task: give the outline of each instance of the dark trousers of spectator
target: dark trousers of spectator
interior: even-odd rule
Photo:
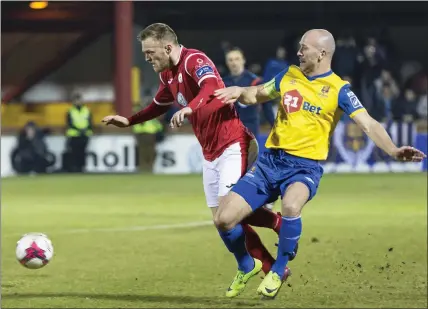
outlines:
[[[46,173],[48,167],[54,162],[50,159],[46,153],[46,156],[37,153],[28,149],[22,149],[16,148],[12,153],[11,159],[14,170],[19,174],[26,174],[31,172],[40,173]]]
[[[86,164],[86,149],[88,144],[89,138],[86,136],[81,136],[77,137],[69,137],[67,141],[68,145],[67,149],[69,155],[67,159],[67,163],[65,169],[69,172],[75,173],[79,173],[83,172]]]
[[[136,134],[137,141],[138,145],[138,167],[139,171],[144,172],[152,172],[156,156],[156,134],[140,133],[142,134]]]

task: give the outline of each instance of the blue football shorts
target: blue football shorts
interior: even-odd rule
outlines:
[[[310,192],[309,201],[314,197],[317,191],[320,180],[323,174],[323,169],[321,165],[318,161],[291,155],[282,150],[276,149],[268,149],[267,151],[260,154],[257,160],[247,172],[234,186],[232,190],[243,197],[251,207],[254,210],[268,203],[275,201],[279,196],[283,196],[288,186],[296,182],[301,182],[307,186]]]

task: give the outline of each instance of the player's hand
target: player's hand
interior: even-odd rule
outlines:
[[[396,160],[404,162],[421,162],[426,156],[424,153],[419,150],[409,146],[405,146],[398,148],[395,153],[391,154]]]
[[[110,115],[103,118],[102,121],[104,123],[107,125],[112,125],[123,128],[123,127],[127,127],[129,126],[129,122],[127,118],[122,116],[116,115]]]
[[[180,127],[183,123],[185,118],[192,114],[193,110],[189,107],[186,107],[176,112],[171,119],[170,123],[170,127],[173,128],[175,128]]]
[[[224,88],[215,90],[214,94],[218,99],[222,101],[222,103],[228,104],[232,104],[236,102],[239,98],[243,92],[243,88],[242,87],[232,86],[233,87]]]

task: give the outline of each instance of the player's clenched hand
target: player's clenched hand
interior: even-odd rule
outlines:
[[[394,154],[392,155],[396,160],[406,162],[421,162],[426,156],[424,153],[419,150],[409,146],[404,146],[399,148],[398,148]]]
[[[241,87],[234,86],[226,88],[218,89],[214,92],[214,94],[218,99],[222,101],[222,103],[229,104],[235,103],[241,95],[243,91],[242,87]]]
[[[111,124],[118,127],[125,127],[129,126],[129,122],[128,119],[122,116],[116,115],[111,115],[104,117],[101,121],[107,125],[109,125]]]
[[[185,118],[193,113],[192,109],[188,107],[186,107],[176,112],[173,116],[170,122],[170,127],[173,128],[180,127],[183,123]]]

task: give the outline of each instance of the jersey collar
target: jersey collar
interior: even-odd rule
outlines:
[[[334,72],[331,70],[330,70],[326,72],[325,73],[313,76],[310,77],[305,75],[306,78],[310,81],[312,81],[318,78],[322,78],[330,75]]]

